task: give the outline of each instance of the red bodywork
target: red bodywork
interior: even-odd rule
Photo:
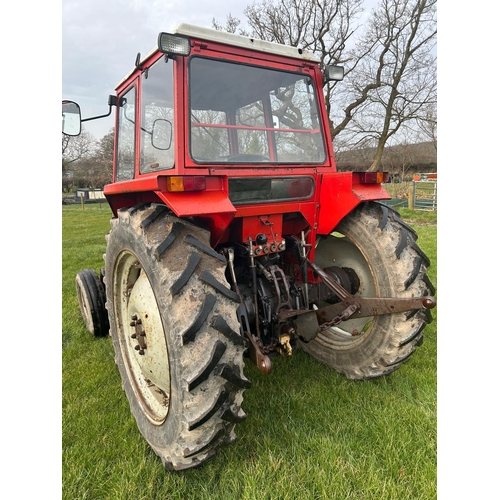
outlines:
[[[380,184],[362,184],[357,173],[336,171],[332,141],[322,92],[318,92],[319,118],[326,144],[326,158],[323,164],[307,165],[294,164],[289,166],[272,164],[273,157],[271,153],[271,164],[224,164],[202,165],[195,163],[189,154],[188,141],[188,57],[174,56],[175,106],[175,169],[145,174],[139,172],[139,147],[135,147],[136,155],[135,180],[116,182],[106,186],[104,192],[114,213],[120,208],[132,206],[142,202],[160,202],[168,206],[178,217],[191,218],[210,229],[213,246],[229,241],[247,244],[250,237],[254,241],[257,234],[266,234],[270,243],[281,241],[284,235],[296,235],[306,231],[308,243],[314,243],[318,234],[330,234],[344,216],[350,212],[361,202],[378,199],[390,199],[389,195]],[[315,189],[308,200],[234,205],[229,198],[228,178],[282,177],[307,176],[314,180]],[[323,75],[317,63],[231,46],[216,42],[191,38],[191,56],[198,55],[239,63],[304,73],[312,78],[317,89],[322,89]],[[141,68],[135,71],[116,88],[118,99],[135,84],[137,105],[141,107],[141,73],[165,55],[156,51],[141,63]],[[172,176],[203,176],[205,180],[205,190],[192,192],[168,192],[167,179]],[[314,244],[309,258],[314,259]],[[116,159],[114,169],[114,179],[116,174]]]

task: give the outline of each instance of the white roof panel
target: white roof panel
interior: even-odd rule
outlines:
[[[304,49],[256,39],[244,36],[192,25],[183,23],[173,29],[173,34],[180,34],[197,38],[255,50],[268,53],[301,59],[310,61],[319,62],[319,58],[313,53]]]
[[[313,52],[303,49],[257,39],[207,28],[192,25],[185,23],[181,23],[174,28],[171,32],[173,34],[178,34],[204,40],[216,42],[238,47],[250,49],[266,53],[274,54],[317,63],[321,61]],[[151,57],[158,49],[154,48],[151,52],[141,58],[141,64]],[[115,87],[117,88],[135,71],[133,70]]]

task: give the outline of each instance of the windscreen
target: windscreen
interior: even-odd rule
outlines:
[[[190,154],[194,161],[200,163],[284,163],[288,164],[323,163],[326,157],[323,135],[321,131],[315,87],[309,75],[198,57],[193,57],[190,62],[189,76],[190,134]]]

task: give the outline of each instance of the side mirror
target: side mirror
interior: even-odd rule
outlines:
[[[80,108],[78,104],[72,101],[62,101],[62,133],[69,136],[78,136],[81,132],[81,113]]]
[[[157,149],[162,150],[166,150],[170,149],[172,141],[172,125],[170,121],[165,119],[156,119],[153,124],[153,127],[151,135],[151,142],[153,146]]]

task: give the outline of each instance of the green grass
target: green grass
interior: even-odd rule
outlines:
[[[246,391],[243,407],[249,417],[236,428],[238,439],[201,468],[180,472],[167,472],[140,434],[130,413],[116,366],[110,337],[95,340],[86,330],[79,311],[74,282],[76,273],[83,268],[101,269],[111,213],[105,204],[63,207],[62,375],[62,497],[67,500],[96,499],[213,499],[220,500],[261,499],[394,500],[436,498],[437,466],[436,308],[433,313],[435,321],[426,327],[424,343],[402,368],[385,378],[364,382],[350,381],[299,351],[290,358],[273,358],[273,372],[266,377],[247,359],[246,375],[252,382],[252,388]],[[421,247],[433,263],[428,275],[436,286],[436,213],[400,210],[401,215],[417,230]]]

